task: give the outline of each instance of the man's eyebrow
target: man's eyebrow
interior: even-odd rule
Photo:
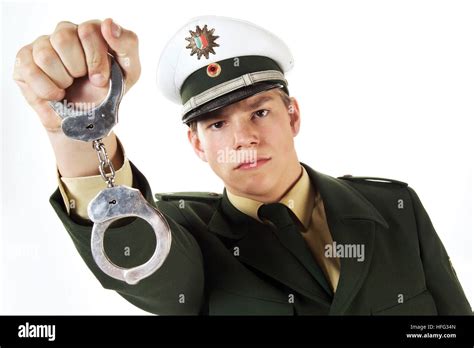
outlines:
[[[209,113],[201,118],[202,123],[214,121],[216,119],[220,118],[224,118],[228,116],[228,111],[225,111],[225,107],[224,110],[220,109],[213,111],[209,112]],[[245,106],[243,107],[247,110],[255,109],[266,102],[274,99],[274,97],[272,96],[260,96],[262,97],[254,98],[256,99]]]
[[[219,110],[212,111],[202,116],[201,121],[206,122],[212,121],[218,118],[221,118],[225,116],[225,113],[218,109]]]
[[[261,96],[263,97],[255,98],[257,99],[253,101],[248,104],[247,103],[246,109],[255,109],[259,107],[261,105],[268,101],[273,100],[273,96]]]

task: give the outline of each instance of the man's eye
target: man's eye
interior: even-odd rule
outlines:
[[[267,115],[269,112],[269,110],[263,109],[257,111],[253,114],[256,116],[260,118],[267,116]]]
[[[223,127],[224,123],[224,121],[220,121],[218,122],[212,123],[209,127],[213,129],[219,129]]]

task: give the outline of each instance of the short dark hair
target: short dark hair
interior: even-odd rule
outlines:
[[[288,108],[291,104],[291,100],[289,96],[283,89],[279,88],[278,87],[278,91],[283,102],[286,108]],[[192,120],[187,124],[193,133],[197,132],[197,124],[198,120]],[[205,115],[204,115],[200,118],[205,118]]]

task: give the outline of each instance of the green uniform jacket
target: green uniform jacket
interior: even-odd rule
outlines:
[[[114,290],[134,305],[148,312],[164,315],[199,314],[218,315],[368,315],[376,314],[399,315],[471,315],[471,310],[445,249],[437,235],[427,214],[415,192],[407,184],[395,181],[376,182],[359,178],[334,178],[315,171],[305,165],[313,185],[320,193],[325,205],[327,220],[334,242],[343,245],[364,245],[365,256],[362,262],[355,258],[341,258],[341,273],[336,293],[332,294],[326,280],[317,266],[301,236],[296,233],[293,240],[282,237],[269,225],[262,224],[242,213],[230,204],[226,194],[192,193],[157,195],[155,201],[146,178],[131,163],[135,187],[164,214],[172,230],[171,251],[160,269],[136,285],[129,285],[105,275],[93,262],[90,245],[91,225],[79,224],[68,216],[59,189],[51,196],[50,202],[61,220],[86,264],[105,288]],[[155,237],[150,226],[143,219],[129,218],[119,226],[113,226],[105,233],[105,251],[113,263],[126,268],[144,263],[154,253]]]

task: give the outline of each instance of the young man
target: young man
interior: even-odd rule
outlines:
[[[250,23],[219,17],[201,17],[191,21],[176,33],[163,52],[158,71],[158,82],[164,94],[170,99],[183,104],[183,122],[189,125],[188,137],[194,151],[223,181],[225,188],[222,195],[209,193],[184,193],[153,196],[147,180],[127,158],[113,133],[103,140],[117,170],[116,183],[135,187],[165,216],[172,233],[171,250],[161,268],[134,286],[112,278],[99,270],[90,253],[91,224],[86,211],[87,204],[105,186],[96,169],[96,155],[89,144],[68,139],[61,131],[60,120],[48,105],[48,100],[99,102],[106,94],[109,75],[108,51],[112,52],[125,73],[127,90],[138,80],[140,69],[136,36],[109,20],[88,22],[78,25],[62,21],[51,36],[42,36],[19,51],[14,76],[28,101],[37,112],[50,137],[58,161],[59,187],[49,200],[87,265],[105,288],[112,289],[139,308],[156,314],[294,315],[363,314],[470,314],[471,310],[445,250],[415,192],[406,184],[395,180],[346,177],[336,179],[318,172],[298,160],[293,141],[300,128],[300,113],[296,100],[289,97],[284,73],[291,69],[293,60],[287,46],[276,36]],[[127,219],[108,229],[105,246],[107,255],[118,266],[128,268],[145,263],[153,252],[156,244],[149,225],[141,219]]]

